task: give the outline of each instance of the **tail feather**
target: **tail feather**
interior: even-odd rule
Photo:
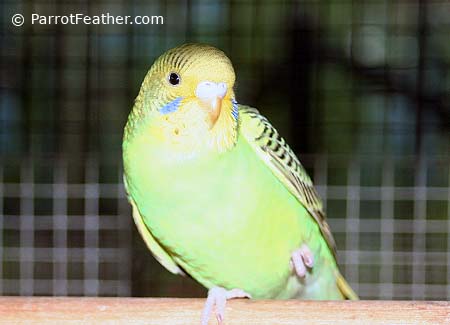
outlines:
[[[345,298],[345,299],[352,300],[359,300],[359,298],[357,294],[356,294],[348,283],[342,275],[338,272],[336,276],[336,282],[339,289]]]

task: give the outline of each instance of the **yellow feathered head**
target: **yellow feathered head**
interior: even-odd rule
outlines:
[[[210,147],[222,152],[230,147],[236,142],[238,122],[238,108],[233,89],[235,81],[235,73],[231,62],[227,56],[217,48],[204,44],[185,44],[169,50],[157,59],[147,74],[142,85],[137,101],[139,110],[150,112],[153,117],[152,134],[158,136],[169,145],[175,145],[178,150],[193,150],[197,147]]]

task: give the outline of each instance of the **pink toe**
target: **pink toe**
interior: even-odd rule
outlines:
[[[295,251],[292,255],[292,261],[294,265],[294,270],[295,268],[296,274],[300,277],[304,277],[306,274],[306,269],[304,263],[300,254],[299,255],[299,251]]]
[[[301,254],[304,262],[306,266],[311,267],[309,268],[313,267],[314,263],[314,260],[313,255],[311,251],[307,245],[303,245],[301,248]]]
[[[228,291],[221,287],[212,287],[208,292],[208,296],[203,310],[201,325],[207,325],[212,312],[213,307],[215,307],[215,313],[217,321],[220,325],[223,323],[225,316],[225,310],[227,299],[238,298],[252,298],[249,294],[244,291],[240,289],[233,289]]]

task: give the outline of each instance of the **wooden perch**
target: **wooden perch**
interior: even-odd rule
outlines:
[[[64,298],[24,297],[0,297],[0,324],[7,324],[106,324],[200,324],[201,311],[204,303],[204,299],[138,298]],[[272,300],[260,301],[238,299],[227,302],[225,324],[234,324],[361,324],[365,325],[374,324],[450,324],[450,302],[400,301],[304,301],[294,300],[276,301]],[[216,324],[215,319],[211,319],[210,324]]]

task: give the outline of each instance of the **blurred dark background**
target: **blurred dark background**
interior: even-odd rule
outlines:
[[[50,0],[18,1],[3,0],[0,6],[0,294],[10,295],[203,296],[207,292],[192,280],[171,275],[153,259],[135,230],[122,185],[121,148],[122,130],[141,82],[154,59],[167,49],[188,41],[205,42],[223,49],[233,61],[237,75],[237,101],[258,107],[287,139],[311,174],[325,203],[330,225],[336,237],[343,273],[363,299],[450,299],[450,131],[450,3],[444,0],[360,1],[272,1],[264,0],[242,1],[54,1]],[[163,25],[31,25],[31,13],[43,15],[67,15],[71,13],[125,15],[160,15],[164,17]],[[14,27],[10,19],[16,12],[25,15],[25,25]]]

